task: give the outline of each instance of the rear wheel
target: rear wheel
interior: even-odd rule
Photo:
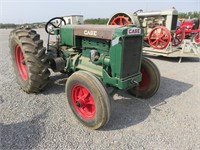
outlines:
[[[162,26],[155,26],[157,27],[153,28],[149,35],[148,39],[149,41],[149,45],[154,48],[157,49],[164,49],[168,46],[170,41],[171,41],[171,36],[170,32],[166,27]]]
[[[142,80],[139,84],[138,86],[128,90],[129,93],[134,96],[141,98],[149,98],[153,96],[157,91],[160,85],[160,73],[158,69],[154,63],[148,59],[147,58],[143,58],[141,66]]]
[[[20,30],[15,30],[11,32],[9,39],[9,45],[11,52],[12,60],[14,69],[17,79],[18,82],[22,89],[28,93],[34,92],[38,92],[45,87],[45,86],[48,82],[49,77],[50,73],[48,69],[47,57],[45,54],[45,50],[46,50],[43,46],[43,42],[40,38],[39,34],[37,34],[35,30],[18,29]]]
[[[72,74],[67,81],[66,86],[66,92],[69,105],[72,111],[78,120],[84,125],[88,127],[93,129],[97,129],[103,126],[109,121],[110,115],[110,102],[109,97],[104,87],[100,81],[93,75],[90,73],[83,71],[79,71]]]
[[[122,16],[118,16],[116,17],[112,20],[111,25],[126,25],[130,24],[129,18]]]
[[[119,13],[115,14],[108,22],[108,25],[123,25],[121,26],[126,25],[133,24],[133,22],[129,15],[125,13]]]
[[[176,32],[172,34],[172,39],[171,43],[172,41],[172,46],[177,46],[181,44],[185,37],[185,33],[184,29],[180,28],[179,28],[175,31]]]

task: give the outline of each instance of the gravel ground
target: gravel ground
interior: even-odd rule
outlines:
[[[67,77],[64,75],[52,73],[50,82],[44,91],[39,94],[27,94],[21,90],[19,86],[16,82],[11,62],[8,45],[8,37],[10,30],[0,30],[0,88],[0,149],[42,149],[96,149],[153,149],[179,149],[194,149],[199,150],[200,148],[200,82],[200,67],[199,58],[183,58],[182,63],[178,63],[178,58],[150,57],[150,59],[157,65],[161,73],[161,85],[156,95],[149,99],[143,100],[135,98],[122,91],[118,91],[113,97],[112,104],[112,111],[109,123],[102,129],[95,131],[82,126],[75,118],[70,111],[64,91],[65,84]],[[41,28],[38,32],[42,35],[45,40],[47,36]]]

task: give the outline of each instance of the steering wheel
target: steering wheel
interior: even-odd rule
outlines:
[[[64,17],[55,17],[51,19],[46,23],[45,27],[45,31],[49,34],[54,35],[54,30],[55,28],[59,28],[63,25],[66,25],[66,21],[62,18]]]

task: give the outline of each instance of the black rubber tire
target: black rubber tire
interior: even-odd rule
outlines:
[[[141,89],[141,85],[140,82],[138,86],[128,90],[128,92],[132,95],[136,97],[142,98],[144,99],[152,97],[158,90],[160,85],[160,73],[156,65],[150,60],[144,57],[143,58],[141,66],[141,71],[143,67],[144,71],[145,70],[149,77],[149,82],[147,86],[148,87],[142,88]]]
[[[12,60],[13,65],[17,80],[18,83],[25,92],[30,93],[36,93],[41,91],[47,84],[49,79],[50,73],[48,69],[47,57],[45,53],[46,49],[43,45],[43,42],[44,41],[40,40],[40,35],[35,32],[37,31],[26,29],[16,29],[18,30],[14,30],[10,33],[9,40],[9,44]],[[23,80],[20,74],[17,66],[16,63],[15,48],[18,44],[19,45],[23,54],[27,70],[28,78],[27,80]]]
[[[110,99],[108,94],[104,86],[93,74],[83,71],[79,71],[74,73],[68,78],[66,85],[66,92],[69,105],[72,111],[75,116],[82,124],[91,129],[98,129],[105,125],[106,125],[110,118]],[[95,106],[96,108],[96,112],[93,118],[89,119],[87,119],[83,118],[80,114],[75,108],[72,101],[72,89],[76,84],[80,84],[87,88],[91,94],[94,99]]]

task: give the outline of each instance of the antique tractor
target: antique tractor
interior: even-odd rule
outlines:
[[[61,16],[50,20],[46,25],[46,30],[49,35],[54,34],[57,40],[53,43],[48,42],[47,49],[43,47],[43,43],[36,31],[25,29],[20,29],[12,31],[10,35],[9,42],[12,58],[15,73],[19,84],[24,91],[28,93],[40,92],[45,86],[49,79],[50,73],[49,68],[56,72],[61,72],[69,75],[66,84],[66,90],[65,90],[69,105],[76,118],[84,125],[93,129],[97,129],[106,124],[109,120],[111,111],[109,95],[113,88],[114,89],[126,90],[132,95],[141,98],[148,98],[154,95],[158,90],[160,83],[160,74],[155,64],[148,59],[142,56],[143,38],[143,29],[139,28],[134,25],[124,26],[90,25],[62,25],[67,23]]]
[[[187,38],[191,38],[192,42],[197,43],[195,44],[199,44],[200,42],[200,18],[195,18],[197,19],[193,18],[195,19],[186,19],[188,20],[184,19],[182,20],[179,26],[179,28],[184,29],[185,33],[185,37]]]
[[[144,29],[145,36],[144,37],[145,46],[150,46],[154,48],[155,49],[164,49],[169,46],[170,42],[172,46],[177,46],[182,43],[182,42],[184,38],[185,37],[184,32],[181,28],[177,28],[177,24],[178,12],[173,8],[174,9],[170,9],[161,11],[156,11],[144,12],[141,10],[139,10],[133,13],[119,12],[114,14],[110,19],[107,24],[110,25],[124,25],[133,24]]]

